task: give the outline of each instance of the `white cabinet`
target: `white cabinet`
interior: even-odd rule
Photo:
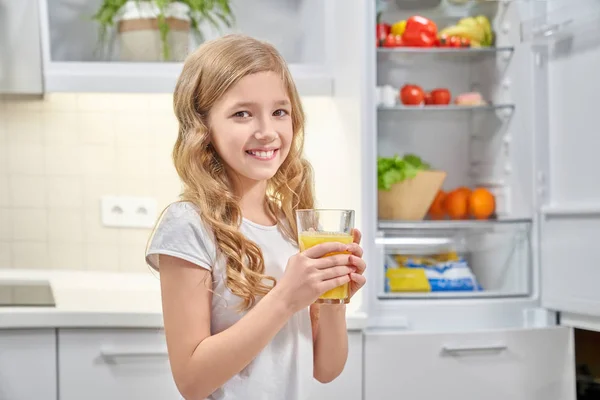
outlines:
[[[182,67],[182,62],[135,62],[121,61],[118,43],[118,33],[114,28],[109,28],[106,42],[100,42],[98,23],[90,18],[100,8],[101,0],[40,0],[43,44],[45,88],[47,92],[172,92]],[[224,28],[219,32],[210,26],[201,26],[206,39],[211,39],[227,33],[240,32],[271,43],[278,49],[288,63],[301,95],[332,95],[334,79],[330,69],[330,47],[336,46],[336,39],[330,34],[334,15],[330,2],[315,0],[232,0],[231,5],[235,21],[233,28]],[[200,43],[191,34],[189,48],[194,50]]]
[[[58,362],[59,374],[60,400],[129,400],[133,399],[156,400],[181,399],[172,377],[168,359],[164,334],[162,330],[154,329],[61,329],[58,334],[59,352]]]
[[[42,67],[38,4],[38,0],[0,0],[0,93],[11,93],[38,94],[43,92],[42,75]]]
[[[0,330],[0,400],[57,400],[56,342],[55,329],[36,329],[34,330]]]
[[[363,346],[363,335],[361,331],[348,331],[348,347],[349,345],[348,358],[344,370],[340,376],[330,383],[324,384],[317,382],[310,400],[331,400],[335,399],[346,400],[362,400]]]
[[[553,327],[551,328],[487,331],[464,333],[409,333],[374,331],[365,333],[365,400],[394,400],[401,398],[416,400],[444,399],[449,400],[479,399],[494,400],[575,400],[573,332],[570,328]]]

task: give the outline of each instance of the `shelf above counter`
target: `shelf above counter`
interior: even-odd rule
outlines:
[[[131,57],[121,52],[121,35],[116,26],[110,26],[105,35],[100,35],[100,25],[91,18],[101,7],[103,0],[40,0],[39,7],[43,85],[43,92],[93,92],[130,93],[172,93],[183,66],[183,59],[180,53],[174,62],[162,62],[147,54],[141,54]],[[325,34],[329,27],[330,21],[336,17],[335,7],[329,6],[318,0],[291,0],[283,2],[276,0],[258,0],[251,2],[240,0],[231,0],[234,22],[229,29],[223,26],[218,30],[206,23],[199,25],[205,39],[200,39],[191,33],[185,45],[187,55],[203,42],[231,33],[241,33],[266,41],[276,47],[287,63],[301,96],[331,96],[334,91],[334,78],[331,53],[327,50],[334,38]],[[150,43],[153,38],[147,35],[143,38]]]
[[[183,65],[182,63],[137,63],[115,62],[54,62],[44,69],[44,84],[46,92],[93,92],[130,93],[172,93]],[[318,65],[291,64],[289,67],[301,96],[330,96],[333,92],[333,79],[324,68]]]

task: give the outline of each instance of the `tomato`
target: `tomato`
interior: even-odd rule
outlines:
[[[423,104],[425,98],[425,94],[422,88],[416,85],[409,84],[402,86],[400,93],[400,99],[403,105],[419,105]]]
[[[449,90],[444,88],[438,88],[431,91],[432,104],[439,105],[446,105],[450,103],[451,99],[451,94]]]
[[[459,37],[453,36],[448,39],[449,45],[449,47],[461,47],[461,41]]]
[[[424,101],[425,105],[430,105],[434,104],[433,102],[433,98],[431,92],[426,92],[425,94]]]
[[[461,38],[461,47],[470,47],[470,39],[468,38]]]
[[[383,47],[391,48],[396,47],[398,47],[402,46],[403,42],[402,40],[402,36],[398,35],[390,34],[385,38],[385,40],[383,43]]]

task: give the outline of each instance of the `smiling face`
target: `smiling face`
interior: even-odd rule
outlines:
[[[267,180],[273,177],[287,156],[289,151],[293,136],[293,129],[290,100],[281,77],[273,72],[260,72],[243,77],[214,104],[209,114],[209,123],[211,134],[211,142],[225,164],[229,175],[241,179],[244,185]]]

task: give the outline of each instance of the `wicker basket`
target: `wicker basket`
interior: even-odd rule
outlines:
[[[394,184],[389,191],[378,190],[378,213],[379,219],[390,220],[422,220],[425,216],[435,197],[438,191],[442,186],[447,174],[443,171],[419,171],[415,177],[398,183]]]

